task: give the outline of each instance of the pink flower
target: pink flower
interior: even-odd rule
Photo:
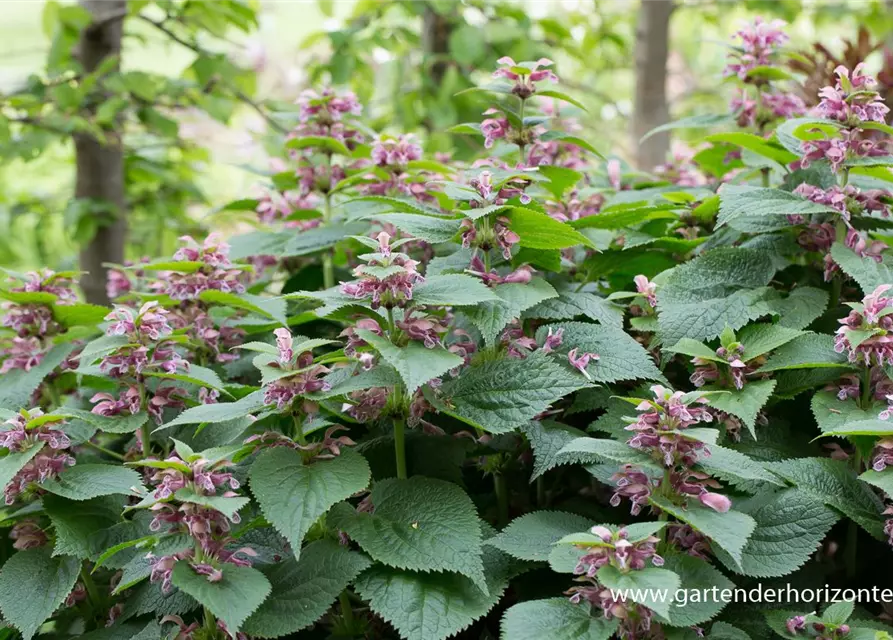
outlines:
[[[893,297],[886,295],[893,285],[885,284],[878,287],[863,299],[861,310],[853,309],[846,318],[839,321],[842,325],[835,334],[835,350],[840,353],[846,351],[850,362],[862,362],[867,366],[874,364],[882,367],[886,364],[893,365],[893,315],[885,311],[893,307]],[[859,341],[854,344],[850,341],[850,331],[858,331]],[[870,337],[864,338],[865,332],[871,332]]]
[[[422,147],[415,142],[414,136],[410,135],[393,137],[379,136],[373,144],[371,152],[372,162],[378,166],[405,167],[411,161],[419,160],[422,155]]]
[[[117,399],[110,393],[101,392],[96,394],[90,398],[91,402],[96,403],[90,412],[98,415],[107,416],[112,416],[121,415],[122,413],[135,414],[139,412],[141,408],[141,401],[139,388],[134,385],[130,385]]]
[[[838,79],[834,87],[828,86],[820,90],[819,95],[821,100],[815,111],[821,116],[847,124],[849,126],[858,126],[860,122],[872,122],[885,123],[889,110],[878,93],[872,89],[878,85],[873,77],[863,73],[865,63],[859,63],[852,72],[852,79],[848,69],[842,65],[834,69]]]
[[[277,348],[279,352],[279,362],[283,365],[289,365],[294,357],[294,353],[292,348],[293,344],[293,339],[291,334],[288,329],[282,328],[277,328],[274,332]]]
[[[741,41],[740,48],[730,55],[731,60],[727,65],[723,75],[736,75],[742,80],[746,80],[752,70],[758,67],[770,65],[773,57],[780,46],[787,42],[788,37],[782,30],[786,23],[780,20],[766,22],[757,17],[753,23],[746,25],[736,33],[736,37]]]
[[[530,97],[536,90],[536,83],[545,80],[558,83],[558,77],[550,70],[540,68],[552,66],[553,62],[545,57],[533,62],[526,62],[516,63],[511,57],[505,56],[497,61],[502,67],[493,72],[493,78],[506,78],[514,83],[512,92],[523,99]]]
[[[390,238],[389,234],[382,232],[379,236],[379,242],[384,244],[385,251],[360,257],[369,265],[360,265],[353,272],[360,280],[341,284],[341,293],[359,300],[371,298],[371,305],[374,310],[383,305],[387,308],[404,307],[411,298],[414,285],[424,281],[424,277],[417,271],[418,262],[409,258],[406,254],[391,251],[389,244]]]
[[[587,370],[587,368],[591,361],[597,361],[599,358],[598,354],[586,352],[579,355],[577,353],[579,349],[575,348],[568,352],[568,360],[572,366],[582,373],[589,381],[593,380]]]
[[[634,277],[634,282],[636,286],[637,292],[645,297],[649,305],[653,308],[657,306],[656,289],[657,285],[649,280],[645,275],[640,274]]]
[[[721,494],[709,492],[704,492],[699,497],[699,501],[704,505],[720,513],[727,513],[731,507],[731,502],[728,497]]]
[[[25,338],[16,336],[8,340],[8,346],[0,346],[0,356],[4,359],[0,367],[0,375],[13,370],[20,370],[29,371],[40,364],[44,355],[44,350],[40,339],[36,337],[29,337]]]
[[[561,345],[563,336],[563,328],[553,333],[552,327],[550,327],[546,338],[542,347],[542,351],[545,353],[549,353],[555,350]]]

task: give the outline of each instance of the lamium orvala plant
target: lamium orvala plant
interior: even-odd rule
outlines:
[[[425,153],[425,139],[404,131],[373,131],[356,96],[329,86],[306,91],[280,121],[292,123],[257,190],[216,213],[207,237],[184,237],[177,253],[111,268],[108,308],[81,302],[77,272],[7,273],[0,344],[0,482],[4,494],[0,607],[3,638],[163,639],[338,638],[441,640],[451,637],[515,640],[624,639],[890,638],[892,608],[836,590],[890,587],[893,529],[893,260],[890,253],[893,149],[889,114],[866,67],[841,68],[810,110],[794,92],[783,23],[758,21],[742,27],[730,42],[726,82],[735,86],[728,113],[698,115],[659,128],[690,131],[661,166],[636,170],[579,135],[579,101],[561,90],[560,70],[549,60],[498,59],[485,83],[467,93],[479,101],[481,117],[447,132],[481,149],[474,162]],[[812,601],[725,597],[781,585],[820,590]],[[254,223],[249,233],[229,234],[227,216]]]

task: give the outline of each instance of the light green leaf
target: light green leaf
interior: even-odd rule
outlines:
[[[781,370],[819,368],[846,368],[850,366],[845,355],[834,350],[834,336],[823,334],[807,333],[794,339],[776,350],[768,359],[765,364],[756,371],[762,373]]]
[[[579,245],[595,248],[592,241],[569,225],[559,221],[544,213],[520,207],[514,207],[504,214],[510,221],[509,228],[520,237],[519,246],[534,249],[562,249]]]
[[[417,476],[405,480],[389,479],[378,481],[373,488],[371,497],[374,513],[360,513],[348,504],[340,504],[333,508],[328,519],[332,526],[343,531],[376,561],[395,568],[414,571],[455,572],[468,577],[483,589],[485,584],[481,554],[481,533],[476,509],[471,500],[460,487],[449,482]]]
[[[893,496],[893,469],[888,468],[880,472],[872,469],[866,471],[859,476],[859,479],[881,489],[887,496]]]
[[[755,433],[756,418],[758,413],[770,398],[777,383],[775,380],[757,380],[747,382],[741,390],[734,389],[725,394],[719,394],[707,396],[709,405],[720,410],[733,415],[741,419],[752,433]]]
[[[245,622],[242,627],[243,632],[249,635],[262,638],[273,638],[294,633],[311,625],[322,617],[339,595],[359,574],[370,566],[370,560],[363,555],[329,540],[320,540],[307,545],[302,551],[300,560],[289,559],[282,563],[274,565],[265,573],[272,585],[272,593]]]
[[[201,405],[187,409],[180,414],[173,420],[162,426],[158,430],[164,429],[183,424],[214,423],[224,422],[247,416],[264,408],[262,391],[256,391],[235,402],[210,404]]]
[[[785,149],[779,145],[771,143],[761,136],[745,132],[725,132],[706,136],[705,140],[709,142],[731,144],[746,149],[771,160],[781,165],[787,165],[799,158],[799,156]]]
[[[597,612],[592,612],[588,605],[573,604],[566,598],[551,598],[551,599],[522,602],[511,607],[505,612],[501,624],[501,640],[607,640],[613,636],[618,626],[618,619],[607,620]]]
[[[726,589],[735,589],[735,584],[705,560],[676,552],[671,552],[664,555],[665,562],[663,568],[673,572],[679,576],[689,598],[684,604],[680,601],[674,602],[667,617],[673,627],[688,627],[701,624],[715,617],[728,604],[720,598],[716,598],[711,595],[698,601],[693,595],[696,591],[705,594],[716,588],[719,593]]]
[[[877,262],[869,257],[862,258],[851,249],[839,242],[835,242],[831,249],[831,256],[844,272],[855,280],[866,295],[874,291],[879,285],[893,283],[893,267],[889,261],[889,257],[885,257],[883,262]]]
[[[33,458],[38,454],[46,443],[39,442],[22,452],[8,452],[6,456],[0,457],[0,486],[6,487],[19,471]]]
[[[267,298],[247,293],[239,294],[228,293],[215,290],[209,290],[199,293],[199,299],[204,302],[224,305],[234,308],[248,311],[276,321],[283,325],[287,325],[285,301],[279,298]]]
[[[681,585],[680,576],[670,570],[653,567],[646,567],[639,570],[622,573],[615,567],[611,565],[607,565],[600,568],[597,573],[597,579],[601,584],[609,589],[618,590],[624,590],[628,599],[639,604],[646,606],[665,618],[669,617],[670,608],[676,591]]]
[[[876,403],[863,410],[854,399],[840,400],[834,392],[822,390],[814,394],[811,401],[811,409],[820,430],[824,433],[828,433],[845,428],[847,424],[876,419],[884,404]]]
[[[211,508],[222,513],[228,518],[232,519],[238,511],[250,502],[250,499],[246,497],[231,497],[204,495],[198,494],[192,489],[187,487],[177,490],[174,497],[180,502],[196,504]]]
[[[500,533],[484,542],[520,560],[539,561],[547,561],[554,544],[564,536],[591,528],[594,523],[587,518],[574,514],[558,511],[535,511],[514,520]]]
[[[802,331],[792,329],[779,325],[758,323],[746,326],[738,332],[737,337],[744,347],[743,360],[747,361],[770,352],[804,334]]]
[[[413,290],[413,301],[417,304],[451,306],[472,306],[482,302],[501,300],[498,296],[478,279],[464,274],[444,274],[427,277],[425,282],[418,284]]]
[[[265,516],[281,534],[288,539],[297,557],[305,534],[313,523],[333,505],[366,488],[370,478],[370,470],[364,458],[349,448],[343,448],[340,455],[330,460],[322,460],[304,465],[300,453],[288,448],[272,448],[261,453],[250,468],[250,486]]]
[[[438,397],[430,399],[440,411],[492,433],[505,433],[523,425],[547,408],[551,403],[572,392],[587,385],[585,379],[578,374],[556,364],[545,354],[536,351],[525,359],[507,358],[471,366],[459,377],[443,383]]]
[[[67,556],[51,558],[51,548],[41,547],[15,553],[4,565],[0,574],[0,606],[4,619],[20,630],[25,640],[30,640],[44,621],[48,619],[73,589],[80,569],[80,563],[77,559]]]
[[[0,387],[0,406],[17,411],[22,408],[31,406],[31,397],[46,377],[56,369],[78,346],[73,343],[63,343],[54,346],[44,355],[40,363],[29,370],[15,369],[6,373],[2,377],[3,383]]]
[[[748,503],[744,507],[756,522],[756,527],[742,553],[741,562],[735,561],[720,549],[716,550],[720,560],[733,571],[749,576],[763,578],[784,576],[794,572],[806,563],[819,546],[827,533],[840,517],[835,511],[800,489],[788,488],[773,494],[768,500],[756,501],[752,508]]]
[[[761,461],[755,460],[738,451],[713,444],[709,447],[710,455],[699,460],[698,465],[707,472],[745,491],[753,493],[767,485],[781,486],[783,483],[763,465]]]
[[[812,497],[837,510],[861,526],[873,536],[882,540],[883,519],[880,514],[883,509],[883,504],[871,489],[859,480],[846,461],[834,460],[826,458],[800,458],[779,462],[767,463],[770,470],[797,487]]]
[[[172,575],[172,581],[175,586],[208,608],[216,617],[224,622],[231,634],[239,631],[243,622],[257,609],[270,593],[271,585],[267,578],[257,569],[229,564],[223,564],[219,567],[223,574],[222,579],[216,582],[210,582],[206,576],[200,575],[185,561],[180,561],[175,565]]]
[[[623,312],[622,308],[593,293],[585,292],[578,292],[573,289],[558,290],[558,297],[545,300],[522,313],[524,318],[539,318],[553,320],[573,320],[581,316],[605,325],[618,327],[622,326],[623,318]]]
[[[650,500],[653,505],[691,526],[716,543],[737,561],[741,561],[743,550],[749,538],[756,526],[756,522],[750,515],[732,510],[725,513],[719,513],[694,501],[689,501],[686,509],[670,502],[662,497],[652,495]]]
[[[485,301],[464,312],[481,332],[485,341],[489,346],[496,343],[499,333],[511,322],[519,318],[524,311],[550,298],[555,298],[559,295],[552,286],[542,278],[535,277],[528,283],[504,283],[492,288],[492,292],[498,297],[500,301]]]
[[[409,213],[386,213],[367,216],[383,223],[393,225],[405,233],[430,243],[437,243],[448,242],[460,231],[460,221],[447,218]]]
[[[709,128],[720,125],[725,125],[734,121],[734,116],[730,114],[702,114],[688,117],[675,121],[661,125],[649,131],[641,138],[640,143],[654,135],[665,131],[677,129],[686,129]]]
[[[115,494],[130,495],[134,494],[134,488],[139,491],[143,489],[140,475],[135,471],[126,467],[98,464],[78,464],[65,470],[55,479],[46,481],[41,485],[43,489],[60,496],[73,500],[86,500],[96,497]]]
[[[725,359],[717,356],[715,351],[700,341],[684,338],[671,347],[667,347],[662,350],[672,353],[685,355],[690,357],[694,357],[717,362],[728,363]]]
[[[375,348],[384,359],[388,363],[396,369],[404,383],[409,394],[413,393],[422,385],[437,377],[441,376],[451,369],[461,366],[464,362],[463,358],[440,346],[430,349],[418,341],[411,341],[403,347],[396,346],[386,338],[379,336],[371,331],[362,329],[356,329],[357,336]]]
[[[224,389],[224,384],[220,379],[216,372],[208,368],[192,364],[186,373],[147,372],[143,374],[147,376],[176,380],[194,384],[227,393]]]

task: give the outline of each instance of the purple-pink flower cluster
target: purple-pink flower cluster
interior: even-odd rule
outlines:
[[[275,404],[280,411],[291,406],[296,399],[311,393],[328,390],[331,385],[321,377],[330,372],[328,368],[320,364],[314,364],[314,358],[312,352],[308,350],[301,352],[296,355],[293,349],[293,338],[287,329],[282,328],[274,330],[277,340],[278,360],[267,365],[288,372],[264,386],[264,403],[270,405]]]
[[[893,315],[890,311],[893,307],[893,296],[887,294],[893,287],[890,283],[879,286],[871,293],[864,297],[862,303],[852,310],[847,317],[839,321],[842,326],[837,330],[835,338],[835,350],[839,353],[847,353],[849,361],[871,366],[875,364],[879,366],[893,365]]]
[[[213,233],[206,238],[201,246],[190,236],[184,236],[179,239],[186,244],[174,254],[174,260],[203,263],[195,269],[183,273],[173,271],[166,274],[163,291],[175,300],[194,300],[204,291],[214,290],[226,293],[242,293],[246,288],[241,280],[242,270],[232,268],[232,264],[228,256],[230,246],[221,240],[219,234]]]
[[[5,447],[11,453],[21,453],[36,447],[41,449],[15,475],[4,488],[5,504],[12,505],[20,495],[32,486],[56,477],[67,467],[75,465],[75,460],[68,451],[72,443],[67,434],[58,427],[66,423],[62,419],[39,422],[36,426],[28,426],[32,421],[44,415],[42,409],[36,408],[29,411],[24,410],[4,423],[8,428],[0,433],[0,447]]]
[[[546,80],[553,82],[558,82],[558,78],[548,67],[552,66],[553,62],[547,58],[541,58],[534,62],[526,62],[516,63],[511,57],[505,56],[496,61],[501,67],[492,73],[493,78],[504,78],[513,83],[512,93],[525,100],[536,92],[536,83]]]
[[[417,271],[418,261],[413,260],[406,254],[392,251],[390,244],[391,236],[386,232],[378,234],[379,248],[378,252],[359,257],[367,263],[358,267],[353,271],[358,280],[341,284],[340,290],[344,294],[358,300],[371,300],[372,309],[377,309],[382,306],[386,308],[403,307],[411,300],[414,285],[424,281],[424,277]]]
[[[734,35],[741,41],[730,55],[730,59],[725,68],[724,75],[729,76],[735,75],[741,80],[747,81],[751,72],[759,67],[770,66],[780,49],[788,40],[787,34],[782,30],[786,23],[781,20],[774,20],[767,22],[758,16],[753,22],[744,26]]]
[[[604,526],[594,526],[591,530],[592,535],[599,537],[603,543],[595,546],[585,545],[577,545],[580,549],[585,549],[586,553],[580,557],[572,573],[576,575],[594,578],[601,567],[610,565],[625,573],[631,570],[640,570],[645,568],[649,561],[653,565],[658,567],[663,566],[664,560],[656,551],[656,546],[660,539],[655,536],[650,536],[634,542],[628,540],[628,532],[623,526],[615,532]]]

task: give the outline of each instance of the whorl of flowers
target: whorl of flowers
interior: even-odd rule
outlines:
[[[589,216],[598,215],[605,201],[604,195],[596,193],[584,197],[576,190],[572,190],[561,202],[547,201],[545,205],[547,213],[553,218],[561,222],[575,221]]]
[[[516,63],[511,57],[505,56],[496,61],[501,67],[493,72],[492,77],[497,78],[504,78],[513,83],[512,92],[523,100],[528,98],[536,92],[536,83],[546,80],[553,82],[558,82],[558,77],[546,67],[552,66],[553,62],[545,57],[533,62],[524,62]]]
[[[430,315],[413,317],[413,313],[419,313],[418,309],[410,309],[405,312],[403,320],[398,320],[395,324],[409,339],[423,343],[426,348],[432,349],[442,344],[442,337],[449,331],[449,319]]]
[[[839,320],[842,326],[837,330],[835,338],[835,350],[839,353],[847,352],[849,362],[859,362],[869,366],[875,364],[879,366],[893,365],[893,297],[886,294],[893,287],[890,283],[879,286],[871,293],[864,297],[862,303],[851,303],[852,309],[846,318]]]
[[[284,375],[271,382],[264,387],[264,403],[270,405],[275,404],[280,411],[291,406],[295,399],[310,393],[328,390],[331,384],[320,378],[331,371],[323,365],[313,363],[314,358],[312,352],[308,350],[297,353],[293,350],[293,339],[288,329],[280,328],[273,331],[277,339],[278,360],[268,363],[269,367],[281,369]]]
[[[367,264],[359,266],[353,271],[358,280],[341,284],[341,293],[359,300],[370,299],[373,310],[383,306],[387,308],[405,307],[407,302],[411,300],[414,285],[423,282],[424,278],[417,270],[418,262],[409,258],[406,254],[392,251],[390,234],[382,231],[378,236],[378,252],[359,256]]]
[[[724,75],[729,76],[735,75],[741,80],[747,80],[750,73],[756,68],[771,65],[774,57],[779,50],[788,40],[788,35],[782,30],[787,24],[781,20],[774,20],[767,22],[758,16],[753,23],[743,26],[735,35],[740,42],[729,56],[729,60],[724,71]]]
[[[734,388],[739,390],[744,387],[748,376],[761,367],[766,361],[762,358],[755,358],[747,362],[742,359],[746,347],[740,342],[734,341],[715,349],[716,357],[721,359],[727,364],[722,364],[706,358],[694,357],[691,362],[696,368],[689,379],[697,387],[702,387],[708,382],[731,383]]]
[[[228,515],[211,507],[178,500],[177,493],[183,489],[194,495],[230,498],[238,496],[234,490],[239,488],[239,482],[223,468],[232,464],[227,460],[210,462],[199,455],[191,456],[188,463],[175,454],[162,461],[145,461],[158,470],[151,476],[152,497],[159,501],[149,507],[155,515],[149,527],[152,532],[165,530],[169,533],[185,533],[194,539],[202,552],[202,560],[196,563],[193,549],[168,556],[158,557],[149,554],[151,566],[150,582],[162,582],[162,591],[166,593],[171,590],[171,574],[177,561],[186,560],[199,575],[204,575],[211,583],[222,579],[219,563],[229,563],[241,566],[249,566],[256,552],[246,546],[233,551],[230,546],[233,541],[230,536],[231,524],[240,523],[237,510]]]
[[[215,290],[227,293],[242,293],[245,289],[244,284],[240,281],[241,271],[237,269],[232,269],[232,264],[228,256],[230,246],[222,241],[219,234],[211,233],[200,246],[191,236],[184,236],[179,239],[186,244],[174,254],[173,260],[203,263],[194,271],[189,273],[168,272],[163,290],[174,300],[194,300],[204,291]]]
[[[760,92],[758,98],[750,98],[744,90],[740,90],[732,100],[729,105],[732,112],[736,114],[736,122],[741,128],[759,126],[777,119],[799,117],[806,113],[807,107],[801,98],[795,94],[781,91],[771,92]]]
[[[51,305],[36,303],[19,303],[9,302],[4,305],[6,313],[3,318],[2,325],[11,329],[16,335],[0,343],[0,358],[4,359],[0,367],[0,375],[17,369],[28,371],[42,361],[46,346],[46,339],[62,332],[64,328],[54,320]],[[73,284],[72,279],[49,270],[28,273],[24,284],[8,289],[13,293],[47,293],[56,297],[54,304],[69,304],[76,301],[76,295],[71,288]]]
[[[678,186],[691,187],[703,186],[708,183],[708,179],[700,170],[694,160],[695,150],[682,143],[674,143],[671,148],[670,159],[666,162],[655,167],[652,172],[656,176]]]
[[[24,550],[41,547],[47,544],[48,537],[35,518],[24,518],[16,523],[10,531],[9,538],[14,541],[13,547],[18,550]]]
[[[627,572],[631,570],[640,570],[646,567],[648,561],[655,566],[663,566],[664,560],[656,551],[656,545],[660,540],[655,536],[650,536],[634,542],[629,541],[627,529],[622,527],[615,532],[604,526],[594,526],[591,530],[592,535],[597,536],[604,543],[596,546],[582,545],[576,545],[588,552],[579,558],[573,574],[594,578],[599,568],[608,565],[612,565],[622,572]]]
[[[829,625],[818,621],[807,623],[807,616],[799,615],[786,620],[785,625],[787,632],[791,635],[799,635],[802,631],[806,637],[815,637],[819,640],[838,640],[848,635],[851,631],[849,624]]]
[[[834,70],[838,79],[834,86],[827,86],[819,91],[820,101],[816,108],[817,114],[828,119],[839,121],[849,127],[857,127],[864,122],[885,123],[889,109],[884,103],[879,93],[874,90],[878,82],[874,77],[864,73],[864,63],[860,63],[852,70],[852,76],[847,68],[841,65]]]
[[[40,446],[38,453],[8,482],[4,489],[5,504],[10,505],[33,484],[39,484],[58,475],[67,467],[75,465],[75,460],[68,451],[72,443],[66,433],[58,428],[65,423],[63,419],[42,421],[32,427],[31,422],[43,416],[43,411],[38,408],[24,410],[4,423],[8,428],[0,433],[0,447],[5,447],[11,453],[21,453]]]
[[[173,331],[169,323],[169,312],[163,308],[155,301],[148,301],[135,314],[130,308],[118,305],[104,318],[111,323],[106,330],[106,336],[127,336],[128,343],[103,356],[100,363],[100,370],[114,378],[138,376],[148,369],[157,368],[168,373],[174,373],[180,368],[189,370],[189,363],[179,355],[168,338]]]
[[[411,134],[398,136],[379,136],[372,145],[371,158],[374,165],[384,167],[393,167],[397,168],[404,167],[411,161],[421,160],[422,149]]]
[[[863,212],[878,212],[884,217],[890,216],[890,209],[884,198],[887,194],[881,190],[867,190],[863,191],[851,184],[842,187],[835,185],[825,189],[804,183],[797,186],[792,192],[814,202],[825,205],[839,212],[842,218],[848,221],[853,214],[859,214]],[[803,221],[801,216],[797,216],[791,221],[799,224]]]

